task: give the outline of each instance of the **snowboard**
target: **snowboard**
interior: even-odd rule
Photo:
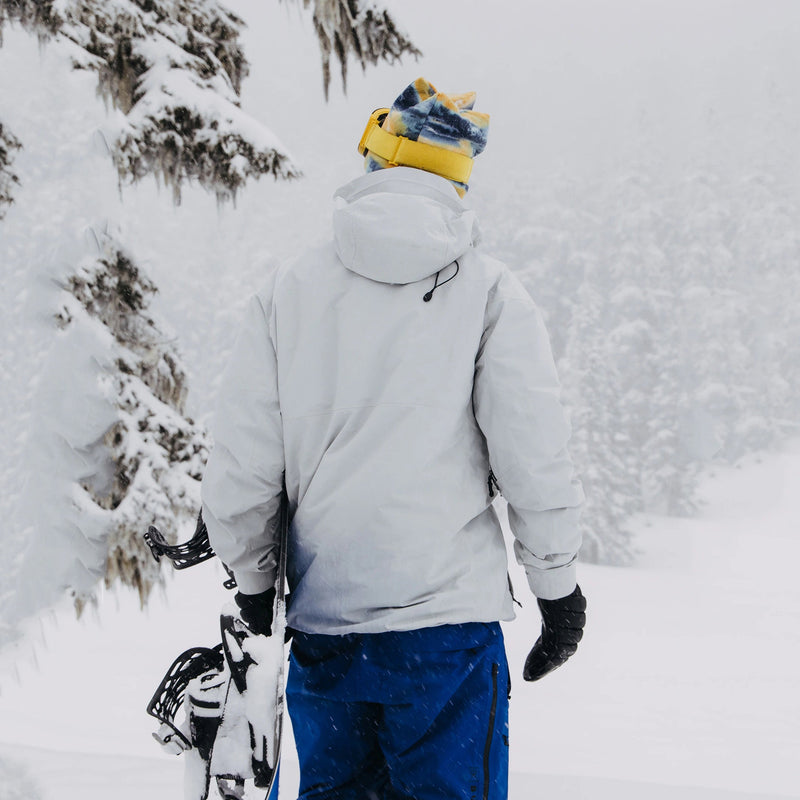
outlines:
[[[286,558],[288,542],[288,499],[283,494],[280,515],[280,546],[271,636],[254,634],[242,620],[235,604],[226,604],[220,616],[221,643],[213,648],[198,647],[187,650],[175,659],[147,706],[147,712],[162,724],[153,737],[169,752],[185,755],[185,800],[205,800],[219,796],[225,800],[273,800],[277,798],[284,701],[284,682],[286,614]],[[182,545],[169,546],[152,526],[145,537],[156,558],[166,554],[179,570],[206,559],[211,551],[204,525],[200,522],[193,540]],[[176,719],[183,707],[183,721]]]

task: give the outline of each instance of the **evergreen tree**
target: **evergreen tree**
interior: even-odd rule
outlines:
[[[55,39],[70,45],[73,68],[97,71],[98,89],[106,101],[126,116],[109,147],[123,182],[153,174],[172,188],[177,203],[184,183],[194,179],[223,199],[232,198],[248,178],[269,174],[277,178],[297,178],[301,173],[282,144],[272,133],[242,111],[237,97],[249,67],[238,39],[244,21],[213,0],[69,0],[0,0],[0,38],[5,20],[17,21],[43,39]],[[313,21],[320,46],[325,94],[329,89],[331,55],[338,59],[345,86],[349,56],[355,57],[363,68],[380,60],[395,62],[404,54],[420,54],[386,10],[367,0],[314,0]]]
[[[631,439],[615,418],[619,381],[614,361],[608,358],[605,269],[601,261],[593,260],[587,266],[585,278],[577,293],[575,312],[561,369],[565,400],[570,410],[573,432],[570,449],[586,492],[586,503],[581,521],[583,534],[582,557],[594,563],[627,564],[632,559],[630,534],[626,527],[627,519],[636,509],[636,495],[631,485],[635,478],[631,473],[626,457]]]
[[[195,518],[199,504],[199,484],[207,454],[206,433],[185,416],[186,376],[174,343],[150,315],[147,308],[156,289],[114,237],[102,233],[97,242],[99,254],[80,266],[65,282],[63,300],[56,319],[61,330],[76,326],[96,329],[95,336],[108,340],[107,359],[97,378],[103,398],[112,410],[113,422],[104,429],[101,442],[87,442],[84,449],[93,466],[81,482],[80,504],[90,503],[105,511],[104,564],[86,566],[103,572],[107,586],[117,580],[138,590],[142,606],[158,577],[158,568],[142,539],[142,520],[151,520],[174,541],[182,524]],[[86,599],[83,594],[76,598],[79,605]]]
[[[736,422],[744,416],[753,375],[748,369],[749,353],[742,339],[742,321],[747,315],[747,297],[738,290],[734,276],[734,261],[728,245],[731,219],[718,193],[729,191],[729,187],[708,170],[700,170],[677,186],[674,202],[676,209],[672,249],[675,313],[679,325],[681,357],[683,365],[682,384],[687,396],[687,420],[692,428],[686,430],[685,442],[695,459],[704,460],[719,456],[736,457]]]
[[[243,22],[214,0],[135,0],[73,0],[57,3],[51,0],[0,0],[0,30],[5,19],[19,22],[44,40],[54,40],[69,48],[73,68],[96,71],[99,94],[124,116],[108,145],[122,181],[136,181],[151,173],[172,188],[177,203],[184,183],[193,179],[222,199],[232,197],[247,178],[270,174],[277,178],[297,177],[300,172],[276,136],[240,110],[238,96],[248,65],[238,39]]]
[[[4,219],[6,208],[13,203],[12,189],[19,181],[18,177],[11,169],[11,164],[13,160],[13,152],[21,148],[20,142],[0,123],[0,221]]]
[[[25,492],[30,493],[28,529],[14,594],[1,598],[3,615],[13,622],[57,601],[66,589],[73,598],[78,615],[94,597],[98,581],[135,588],[143,606],[161,574],[141,536],[148,524],[155,524],[173,541],[193,525],[200,503],[200,482],[208,448],[206,433],[184,413],[188,385],[173,335],[148,310],[156,288],[121,244],[119,231],[88,235],[89,251],[60,282],[55,339],[40,374],[33,412],[36,428],[26,445],[34,466]]]
[[[14,622],[52,603],[69,586],[80,610],[100,579],[134,586],[143,604],[158,575],[157,566],[143,550],[140,537],[147,524],[155,521],[171,539],[196,516],[206,445],[205,432],[185,416],[186,378],[178,357],[146,310],[155,288],[138,267],[136,256],[110,231],[101,236],[100,254],[76,264],[63,276],[61,242],[52,242],[50,262],[28,262],[48,280],[60,279],[63,290],[57,317],[60,328],[37,383],[31,438],[40,444],[33,496],[49,498],[33,510],[37,521],[12,537],[26,546],[25,555],[9,552],[14,563],[19,562],[17,596],[0,590],[4,616]],[[98,92],[109,111],[104,137],[122,185],[151,175],[171,188],[176,204],[189,183],[195,182],[222,200],[231,199],[247,180],[265,175],[287,180],[301,173],[278,138],[240,108],[239,91],[249,68],[238,38],[244,23],[215,0],[0,0],[0,35],[8,22],[18,24],[67,56],[72,69],[96,73]],[[331,53],[339,60],[345,81],[348,57],[354,56],[363,66],[417,52],[386,12],[373,2],[318,2],[314,6],[314,24],[319,38],[326,91],[329,83]],[[66,227],[77,230],[104,213],[103,208],[69,202],[59,207],[74,217]],[[18,143],[6,134],[0,171],[4,196],[13,181],[5,155]],[[73,167],[54,170],[54,181],[65,181],[80,172]],[[61,367],[67,363],[74,367],[67,380]],[[63,475],[50,474],[54,467],[63,468]],[[70,197],[66,184],[57,191]]]
[[[749,399],[750,417],[743,422],[742,435],[758,436],[760,447],[798,432],[800,424],[800,362],[797,345],[800,335],[800,231],[797,224],[800,200],[796,183],[774,177],[767,181],[763,175],[754,175],[742,182],[738,192],[740,203],[736,231],[732,243],[738,281],[742,287],[748,286],[750,312],[742,321],[742,338],[751,356],[749,365],[752,375],[753,392]],[[769,431],[764,431],[758,420],[765,415],[770,422]]]
[[[610,301],[607,313],[611,322],[607,342],[607,360],[615,365],[619,380],[613,425],[625,438],[624,458],[627,472],[633,477],[629,493],[636,511],[675,514],[690,511],[694,489],[694,472],[688,468],[679,433],[680,397],[679,365],[681,361],[679,324],[673,286],[673,268],[668,251],[675,222],[668,214],[667,192],[661,182],[644,172],[635,172],[621,179],[605,202],[613,212],[612,233],[606,245],[605,256],[611,265],[609,280]]]

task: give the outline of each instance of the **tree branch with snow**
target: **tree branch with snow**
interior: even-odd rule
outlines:
[[[348,59],[352,54],[359,63],[364,71],[368,65],[375,65],[382,60],[394,65],[406,54],[416,57],[422,55],[384,7],[373,0],[314,0],[313,21],[320,48],[325,96],[328,98],[331,77],[331,56],[335,55],[340,67],[343,86],[346,91]],[[304,7],[308,8],[313,0],[302,0]]]
[[[0,45],[4,23],[17,22],[44,40],[58,40],[68,48],[74,68],[97,71],[99,93],[122,117],[106,139],[122,182],[153,175],[171,188],[175,202],[179,204],[184,183],[194,180],[222,200],[233,198],[247,179],[270,175],[277,179],[290,179],[302,175],[288,151],[272,132],[241,110],[238,98],[249,65],[238,39],[245,22],[213,0],[0,0]],[[313,23],[319,41],[325,96],[329,93],[332,57],[338,61],[345,90],[349,58],[354,57],[364,69],[381,61],[396,63],[405,55],[422,55],[390,14],[376,0],[313,0]],[[307,9],[312,0],[302,0]]]
[[[69,51],[74,68],[97,71],[99,93],[122,116],[117,126],[111,129],[108,145],[122,181],[136,181],[152,173],[170,186],[178,203],[183,185],[192,179],[224,200],[232,197],[247,178],[267,175],[288,180],[301,174],[288,151],[273,133],[240,109],[239,91],[249,68],[238,38],[245,23],[214,0],[66,0],[39,2],[32,0],[0,0],[0,33],[5,21],[18,22],[44,40],[59,40]]]

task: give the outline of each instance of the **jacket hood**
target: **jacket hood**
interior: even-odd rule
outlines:
[[[336,251],[343,264],[352,271],[367,278],[384,283],[403,284],[415,282],[431,276],[461,256],[477,240],[477,229],[474,211],[460,198],[450,182],[436,175],[408,167],[396,167],[369,173],[346,184],[335,193],[333,221]]]

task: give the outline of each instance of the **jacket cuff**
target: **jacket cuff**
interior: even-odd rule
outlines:
[[[557,600],[570,594],[575,588],[577,584],[577,573],[576,562],[574,561],[561,567],[543,570],[530,567],[526,567],[526,573],[531,591],[538,599],[549,600]]]
[[[238,587],[238,591],[243,594],[254,595],[265,591],[273,586],[275,582],[270,576],[262,572],[237,571],[234,574]]]

